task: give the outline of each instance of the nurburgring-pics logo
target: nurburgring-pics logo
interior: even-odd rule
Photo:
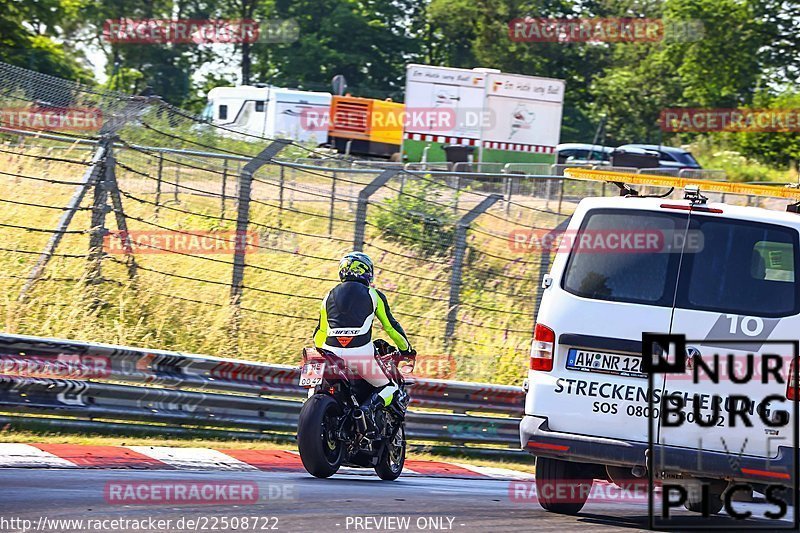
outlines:
[[[643,333],[642,370],[647,374],[649,390],[664,389],[660,402],[648,396],[649,423],[648,432],[648,471],[651,494],[658,482],[663,490],[660,505],[656,506],[651,495],[649,504],[650,528],[660,530],[719,529],[732,530],[731,524],[711,521],[721,510],[749,530],[798,530],[798,514],[790,514],[789,507],[797,508],[798,421],[798,341],[763,340],[760,351],[753,350],[752,340],[687,340],[684,335]],[[755,508],[739,503],[754,494],[762,495],[766,506]],[[676,509],[684,507],[696,514],[677,516]]]

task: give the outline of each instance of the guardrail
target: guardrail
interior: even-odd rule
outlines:
[[[104,422],[119,432],[151,428],[155,432],[207,432],[224,431],[226,436],[256,437],[269,435],[291,437],[307,390],[298,386],[299,368],[177,352],[20,335],[0,334],[0,411],[11,416],[0,416],[4,422],[18,423],[22,414],[28,422],[82,428],[101,427]],[[523,410],[524,394],[520,387],[414,378],[409,387],[413,403],[406,422],[409,440],[444,444],[448,446],[496,446],[472,451],[498,452],[497,446],[518,449],[518,422]]]

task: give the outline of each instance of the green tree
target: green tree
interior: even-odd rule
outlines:
[[[432,0],[427,7],[427,19],[422,35],[424,43],[425,59],[432,64],[464,68],[471,68],[477,65],[474,48],[474,43],[476,36],[476,25],[481,17],[480,5],[472,0]]]
[[[435,63],[449,66],[497,68],[505,72],[565,79],[567,84],[562,132],[562,142],[592,139],[596,125],[588,113],[588,89],[594,77],[608,66],[611,55],[609,46],[578,43],[527,42],[515,41],[510,34],[509,25],[513,20],[527,17],[559,19],[578,16],[604,16],[609,9],[596,2],[577,3],[566,0],[481,0],[474,2],[463,0],[432,0],[428,12],[429,22],[434,31],[433,59]]]
[[[662,109],[676,107],[733,107],[749,104],[763,79],[767,66],[770,38],[775,34],[769,20],[758,17],[763,11],[754,7],[763,0],[666,0],[653,13],[663,17],[665,28],[665,40],[653,43],[615,44],[612,64],[593,80],[589,93],[592,117],[607,116],[609,136],[616,142],[661,141],[661,134],[658,119]],[[702,24],[700,33],[691,23],[696,21]]]
[[[668,27],[673,23],[689,20],[700,20],[703,25],[703,35],[691,40],[672,39],[665,43],[663,51],[665,59],[677,66],[676,72],[683,90],[681,100],[674,103],[680,105],[709,106],[734,106],[750,102],[763,72],[761,49],[770,43],[766,40],[768,33],[760,29],[767,22],[756,18],[753,2],[738,0],[668,0],[665,4],[665,21]]]
[[[211,46],[201,46],[191,43],[128,43],[112,42],[103,31],[106,22],[124,18],[133,20],[150,19],[209,19],[218,4],[213,0],[207,4],[203,2],[188,2],[184,0],[132,0],[122,3],[115,0],[101,0],[87,5],[84,11],[84,22],[80,29],[93,35],[91,44],[99,48],[106,54],[107,62],[108,86],[125,92],[140,93],[146,89],[173,104],[180,105],[192,99],[192,74],[203,64],[214,59],[216,51]]]
[[[796,170],[800,170],[800,132],[741,132],[718,135],[735,147],[744,155],[769,164],[785,167],[794,164]],[[786,110],[790,111],[800,109],[800,92],[796,89],[775,96],[763,91],[756,95],[752,107],[759,109]]]
[[[406,33],[410,26],[406,13],[413,8],[414,0],[276,0],[273,16],[283,19],[295,19],[299,28],[299,39],[293,43],[262,45],[253,49],[255,77],[262,81],[288,85],[300,85],[310,88],[327,88],[332,77],[337,74],[344,74],[353,93],[366,96],[402,95],[405,62],[418,54],[419,42]]]
[[[52,75],[80,81],[88,82],[92,80],[91,74],[82,62],[82,54],[66,41],[61,40],[78,18],[81,5],[77,0],[47,0],[39,2],[23,2],[12,0],[0,0],[0,61]]]

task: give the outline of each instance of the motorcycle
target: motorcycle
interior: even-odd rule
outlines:
[[[309,389],[308,398],[301,409],[298,425],[297,439],[300,456],[305,469],[315,477],[326,478],[336,473],[341,466],[372,468],[382,480],[395,480],[402,473],[406,452],[405,427],[405,411],[410,399],[407,393],[404,375],[413,372],[413,360],[400,371],[400,365],[406,359],[385,341],[375,340],[375,360],[399,387],[398,397],[389,407],[376,409],[369,418],[361,407],[374,391],[373,387],[350,369],[340,357],[325,349],[307,348],[303,349],[303,362],[299,384]]]

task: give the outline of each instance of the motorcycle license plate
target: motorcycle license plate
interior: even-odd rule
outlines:
[[[299,385],[305,387],[312,387],[322,383],[326,362],[310,362],[303,365],[299,382]]]

